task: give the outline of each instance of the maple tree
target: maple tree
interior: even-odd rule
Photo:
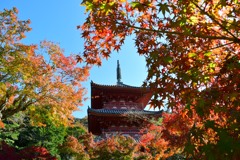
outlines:
[[[166,107],[171,109],[171,114],[165,114],[161,129],[162,137],[168,142],[165,144],[172,148],[176,147],[181,148],[184,155],[196,159],[236,159],[240,154],[239,133],[240,87],[240,2],[236,0],[210,0],[206,1],[198,0],[188,0],[184,1],[168,0],[138,0],[134,1],[120,0],[84,0],[82,4],[86,7],[86,11],[88,16],[84,24],[77,27],[82,30],[82,36],[85,40],[83,55],[79,55],[78,60],[85,60],[87,63],[101,65],[101,58],[108,58],[113,51],[119,51],[124,42],[125,38],[129,36],[134,36],[135,45],[139,54],[145,57],[148,70],[148,74],[144,85],[151,87],[154,92],[154,96],[150,103],[154,107]]]
[[[66,139],[66,140],[62,145],[60,151],[62,155],[61,157],[64,159],[71,159],[69,158],[74,157],[76,159],[82,160],[86,160],[90,159],[88,153],[84,151],[85,147],[85,146],[82,145],[84,144],[79,143],[78,139],[76,137],[72,136],[68,136]]]
[[[79,137],[78,139],[78,143],[79,143],[85,147],[84,150],[85,155],[87,153],[89,158],[94,160],[117,159],[122,159],[126,160],[135,159],[143,159],[147,157],[148,160],[150,156],[150,154],[146,153],[141,153],[139,149],[138,144],[133,138],[129,136],[117,135],[112,135],[106,138],[99,137],[96,139],[91,133],[89,134],[85,134]],[[82,155],[82,148],[77,151],[81,153]],[[77,144],[73,145],[77,147]],[[82,158],[86,157],[87,156],[83,156]]]
[[[21,130],[17,139],[16,141],[15,139],[14,146],[17,147],[19,149],[35,146],[43,147],[47,149],[51,155],[57,156],[59,153],[59,145],[61,145],[65,140],[66,135],[67,137],[67,131],[66,133],[67,128],[63,126],[55,126],[51,124],[47,124],[46,126],[40,126],[42,127],[36,126],[32,126],[29,124],[23,128],[21,128]]]
[[[0,29],[1,33],[0,40],[0,124],[2,128],[4,124],[2,121],[21,111],[23,111],[30,116],[32,124],[38,125],[40,126],[45,124],[45,122],[49,120],[53,122],[53,125],[70,125],[73,119],[72,112],[78,109],[78,106],[82,106],[83,97],[86,91],[80,84],[87,79],[89,72],[89,68],[78,65],[74,55],[65,56],[63,50],[58,45],[51,42],[44,41],[39,45],[26,45],[20,42],[25,37],[25,33],[31,30],[29,26],[30,21],[19,20],[17,16],[18,12],[16,8],[9,10],[6,9],[0,12]]]
[[[93,157],[90,158],[94,160],[115,159],[130,159],[134,156],[133,155],[135,148],[134,138],[122,136],[120,135],[116,135],[118,136],[113,136],[101,141],[98,142],[94,145],[96,146],[93,151]]]
[[[84,148],[83,144],[78,142],[78,137],[85,135],[87,131],[83,125],[78,122],[73,123],[73,125],[69,126],[65,126],[61,125],[55,126],[50,119],[45,126],[32,126],[29,121],[29,117],[23,115],[24,112],[20,112],[16,114],[9,118],[5,122],[5,127],[0,129],[0,157],[8,157],[8,155],[19,156],[23,157],[30,156],[31,158],[31,152],[35,153],[33,156],[39,155],[39,159],[41,154],[39,152],[43,154],[47,152],[49,156],[50,155],[59,159],[71,159],[71,157],[76,157],[79,159],[85,155],[87,156],[89,155],[83,153],[86,151],[81,150],[76,146],[81,146]],[[4,144],[8,146],[8,148],[4,148]]]
[[[23,149],[19,152],[20,158],[21,159],[34,159],[49,160],[57,160],[57,158],[51,155],[47,149],[43,147],[42,147],[30,146],[32,147],[28,147]],[[35,154],[32,154],[33,153]]]
[[[15,147],[10,146],[4,142],[3,141],[0,145],[1,145],[0,155],[0,159],[11,159],[15,160],[20,159],[33,159],[50,160],[57,160],[57,158],[52,156],[48,151],[46,148],[42,147],[36,147],[34,146],[28,147],[18,151]],[[35,154],[32,154],[33,153]]]

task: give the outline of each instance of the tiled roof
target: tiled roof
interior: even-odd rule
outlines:
[[[115,85],[106,85],[94,83],[95,82],[91,81],[91,84],[96,86],[105,87],[117,87],[115,88],[119,87],[132,88],[144,88],[148,89],[150,87],[139,87],[127,85],[121,82],[122,83],[118,83]]]
[[[135,110],[119,109],[96,109],[88,108],[88,112],[101,114],[104,115],[124,115],[128,114],[141,115],[159,115],[163,112],[161,111],[153,111],[139,110]]]

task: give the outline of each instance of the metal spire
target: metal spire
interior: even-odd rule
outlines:
[[[117,60],[117,82],[118,86],[120,84],[122,84],[121,79],[121,71],[120,67],[119,60]]]

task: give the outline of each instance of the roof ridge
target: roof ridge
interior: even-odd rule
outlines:
[[[106,108],[98,109],[88,108],[89,111],[91,111],[99,113],[103,113],[116,114],[125,114],[129,113],[128,114],[132,113],[137,114],[156,114],[164,112],[162,110],[160,111],[152,111],[140,110],[136,110],[120,109],[104,109]]]
[[[122,83],[121,84],[113,85],[99,84],[92,81],[91,80],[91,84],[97,85],[98,86],[111,87],[120,87],[133,88],[148,88],[150,87],[146,87],[140,86],[141,87],[135,86],[133,86]]]

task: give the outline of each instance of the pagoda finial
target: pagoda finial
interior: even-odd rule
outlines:
[[[122,84],[121,79],[121,71],[120,67],[119,60],[117,60],[117,84]]]

